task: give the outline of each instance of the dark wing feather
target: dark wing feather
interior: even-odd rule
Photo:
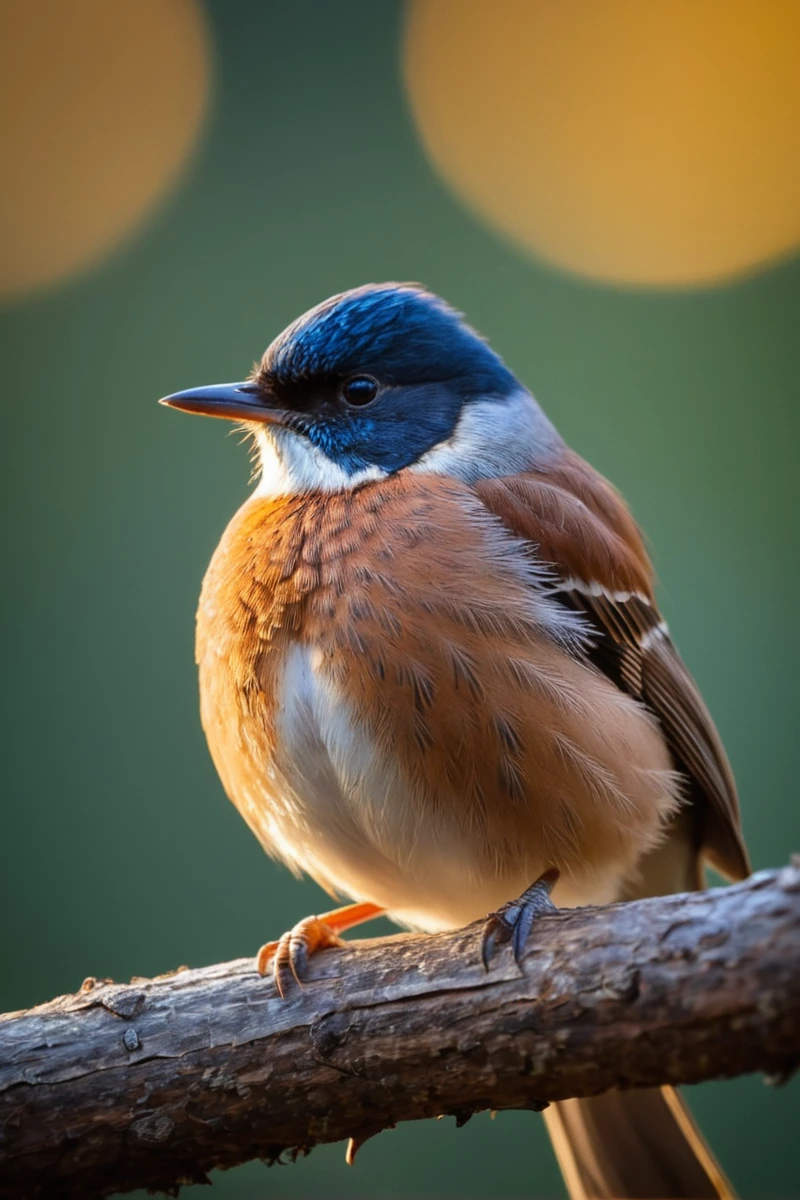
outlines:
[[[657,608],[635,594],[624,600],[586,594],[575,585],[558,593],[563,601],[584,614],[590,620],[594,635],[589,655],[594,664],[626,692],[642,700],[658,718],[678,769],[689,779],[689,798],[699,807],[701,845],[712,866],[733,879],[744,878],[750,871],[747,853],[740,832],[739,806],[734,779],[716,728],[694,682],[678,654]]]
[[[699,844],[714,868],[737,880],[749,874],[750,867],[741,832],[738,799],[731,770],[710,714],[670,638],[654,600],[652,568],[636,526],[618,494],[577,455],[567,454],[558,467],[547,472],[483,481],[475,486],[485,503],[513,532],[531,542],[538,559],[551,565],[556,578],[555,594],[562,602],[583,613],[593,632],[589,659],[621,689],[641,700],[657,716],[676,765],[688,780],[687,794],[697,815]]]
[[[717,870],[733,879],[746,878],[751,869],[741,830],[737,792],[729,762],[712,719],[695,684],[668,635],[654,641],[643,656],[643,700],[659,718],[671,749],[679,765],[691,779],[694,800],[706,800],[702,845],[706,856]]]

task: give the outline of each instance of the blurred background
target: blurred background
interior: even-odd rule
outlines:
[[[120,979],[245,955],[324,902],[316,889],[268,861],[220,789],[198,724],[192,620],[203,571],[225,523],[247,493],[248,460],[221,423],[185,420],[156,406],[158,396],[194,384],[239,378],[287,321],[331,293],[371,280],[418,279],[462,309],[533,390],[568,440],[621,488],[650,537],[666,616],[715,716],[735,766],[754,866],[781,865],[800,844],[796,775],[796,648],[800,242],[800,7],[792,0],[415,0],[206,0],[3,0],[0,4],[2,214],[0,335],[4,378],[4,792],[0,862],[3,920],[0,1007],[13,1010],[78,987],[87,974]],[[371,1141],[347,1169],[342,1146],[323,1147],[292,1167],[249,1166],[215,1177],[215,1197],[560,1197],[564,1193],[538,1116],[503,1113],[455,1131],[452,1121],[407,1125]],[[775,1091],[756,1078],[690,1089],[692,1107],[743,1197],[798,1196],[799,1085]]]

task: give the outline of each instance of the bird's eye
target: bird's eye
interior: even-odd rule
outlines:
[[[355,376],[346,381],[342,386],[341,393],[344,399],[349,405],[358,407],[367,405],[375,398],[378,392],[378,384],[374,378],[367,376]]]

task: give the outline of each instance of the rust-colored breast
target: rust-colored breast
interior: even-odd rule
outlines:
[[[464,879],[522,879],[551,864],[574,874],[613,864],[628,866],[652,843],[675,800],[664,743],[649,716],[579,658],[577,620],[542,589],[531,547],[518,541],[470,488],[454,479],[406,473],[347,493],[249,501],[230,524],[212,561],[203,588],[198,619],[198,647],[204,728],[225,788],[268,848],[324,880],[324,872],[291,850],[312,837],[309,825],[320,821],[319,796],[304,798],[302,786],[285,789],[287,748],[280,741],[285,662],[293,646],[313,651],[314,681],[342,718],[332,722],[326,745],[339,772],[351,843],[412,875],[444,869],[448,855],[458,857]],[[361,888],[359,896],[386,904],[386,899]]]

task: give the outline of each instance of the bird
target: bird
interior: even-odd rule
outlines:
[[[300,922],[258,953],[259,971],[272,973],[281,995],[302,978],[311,954],[342,944],[341,933],[383,912],[404,928],[440,932],[487,917],[482,951],[487,964],[506,940],[517,956],[543,908],[594,905],[703,887],[706,863],[734,881],[750,873],[734,779],[717,731],[657,606],[653,568],[638,527],[620,494],[564,441],[531,392],[457,310],[419,284],[386,282],[343,291],[306,312],[276,337],[244,381],[182,390],[160,401],[173,409],[232,420],[252,436],[258,467],[256,486],[225,531],[204,577],[196,636],[202,723],[224,789],[268,853],[346,904]],[[543,1114],[571,1197],[732,1197],[730,1185],[676,1091],[651,1088],[556,1102]]]

